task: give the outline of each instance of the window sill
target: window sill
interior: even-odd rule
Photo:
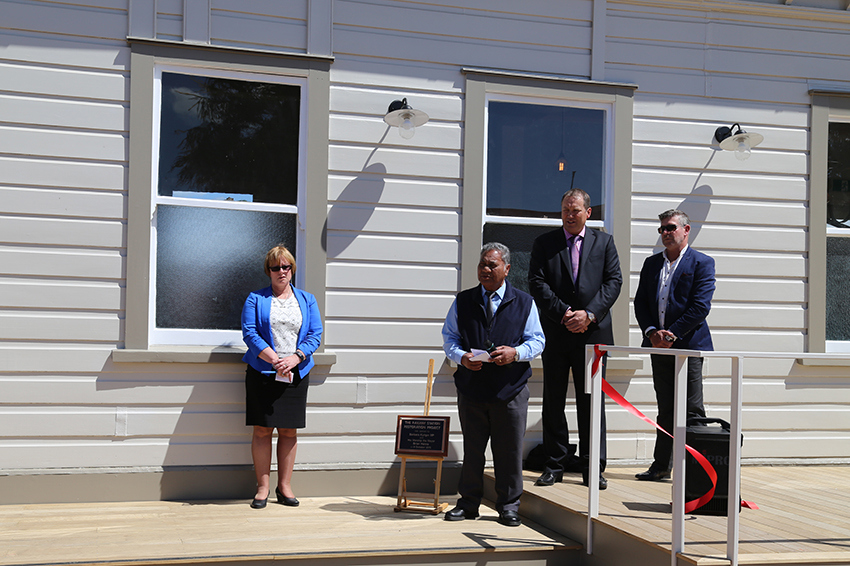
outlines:
[[[116,363],[241,363],[247,348],[216,346],[155,346],[148,349],[113,349],[112,354],[112,360]],[[336,364],[336,354],[332,352],[316,352],[313,357],[316,366],[330,366]]]

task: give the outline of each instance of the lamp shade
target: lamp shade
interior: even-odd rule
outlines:
[[[414,134],[415,128],[428,122],[429,116],[423,111],[414,109],[407,103],[407,99],[404,98],[400,101],[393,101],[389,106],[388,111],[384,118],[385,123],[391,126],[395,126],[399,127],[399,132],[402,137],[409,140]]]

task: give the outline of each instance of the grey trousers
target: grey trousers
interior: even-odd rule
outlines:
[[[483,496],[483,475],[486,461],[485,452],[489,439],[493,456],[497,511],[518,511],[522,490],[522,469],[523,441],[526,429],[529,392],[526,385],[515,397],[507,401],[475,401],[458,392],[458,410],[463,437],[463,461],[458,490],[461,497],[457,504],[467,511],[477,511]]]

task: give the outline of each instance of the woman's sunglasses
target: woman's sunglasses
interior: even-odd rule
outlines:
[[[292,267],[291,265],[285,265],[281,266],[280,265],[276,266],[269,266],[269,270],[273,272],[277,272],[282,270],[286,272],[290,271]]]

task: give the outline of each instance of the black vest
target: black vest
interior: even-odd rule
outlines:
[[[469,352],[472,348],[486,350],[488,340],[495,346],[508,346],[515,347],[523,343],[523,333],[531,307],[535,309],[532,297],[523,291],[515,289],[510,283],[506,283],[505,294],[489,328],[486,319],[484,300],[480,285],[462,292],[457,295],[458,325],[462,348]],[[484,362],[480,371],[472,371],[459,364],[454,375],[456,388],[465,396],[478,401],[509,400],[522,390],[532,373],[529,362],[513,362],[504,366]]]

